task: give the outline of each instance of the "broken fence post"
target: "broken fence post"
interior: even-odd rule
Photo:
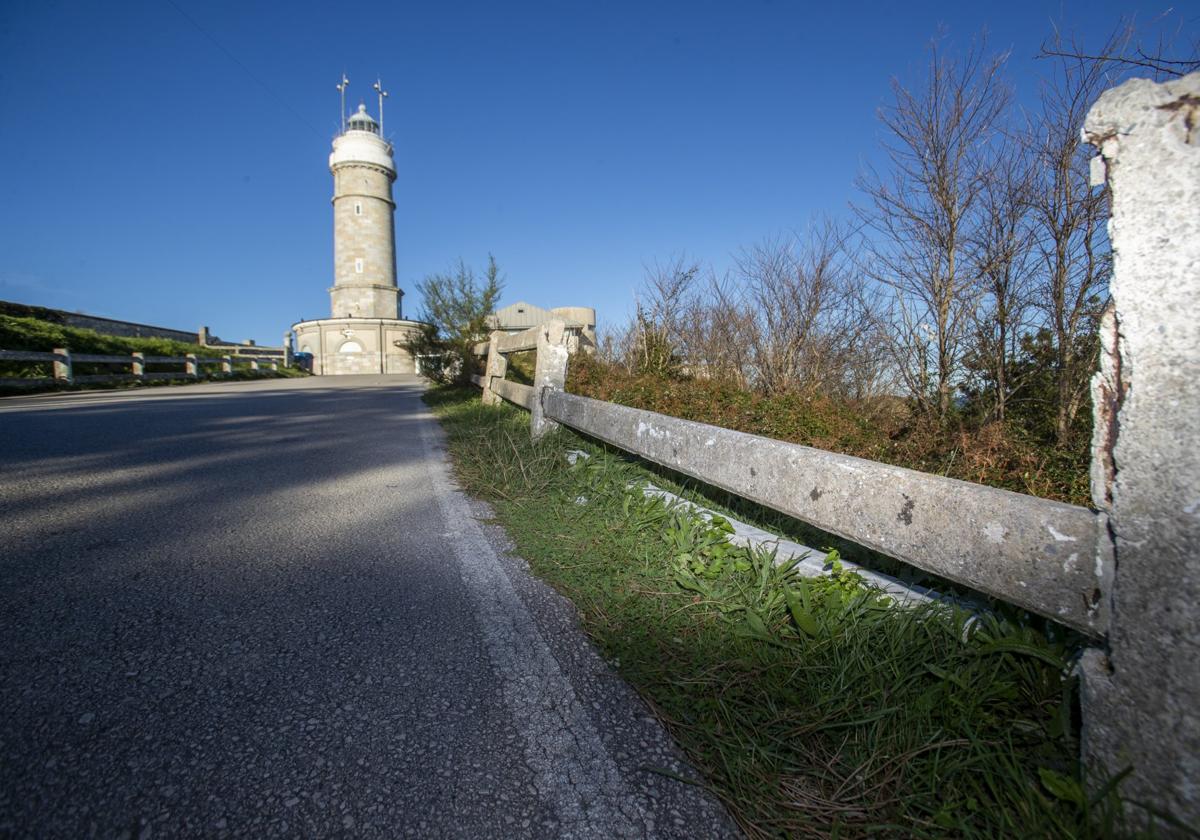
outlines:
[[[538,440],[548,432],[558,428],[559,424],[546,418],[543,406],[543,397],[546,390],[564,391],[569,355],[566,340],[566,332],[565,323],[559,320],[552,320],[539,327],[537,338],[537,348],[534,381],[534,397],[531,409],[531,435],[534,440]]]
[[[73,383],[73,368],[69,349],[65,348],[54,348],[53,352],[56,356],[53,366],[54,377],[56,380],[65,382],[69,384]]]
[[[1185,825],[1200,825],[1200,557],[1200,299],[1200,72],[1170,82],[1132,80],[1104,93],[1086,116],[1084,136],[1103,156],[1091,175],[1111,189],[1112,306],[1101,322],[1102,361],[1093,383],[1095,424],[1091,489],[1105,529],[1096,563],[1111,569],[1105,595],[1112,600],[1107,649],[1089,649],[1082,662],[1083,751],[1086,764],[1106,774],[1134,768],[1120,789],[1123,795],[1169,813]]]
[[[489,347],[483,385],[482,402],[486,405],[496,405],[501,403],[502,399],[492,388],[493,377],[499,379],[503,379],[507,371],[508,361],[505,355],[498,350],[498,340],[506,334],[501,331],[494,331],[490,334]]]

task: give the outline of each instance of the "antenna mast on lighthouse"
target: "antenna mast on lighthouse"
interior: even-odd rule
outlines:
[[[384,90],[378,77],[372,88],[378,93],[379,103],[379,119],[380,137],[384,139],[383,108],[384,99],[388,96],[388,92]]]
[[[345,91],[349,84],[349,80],[343,71],[341,80],[336,87],[340,94],[341,104],[341,110],[340,114],[341,122],[341,131],[343,134],[346,130],[345,99]]]

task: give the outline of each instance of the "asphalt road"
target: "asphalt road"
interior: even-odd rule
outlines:
[[[421,385],[412,377],[316,378],[0,399],[0,837],[276,836],[303,837],[715,837],[736,833],[721,806],[701,789],[671,777],[695,777],[642,703],[598,657],[578,629],[571,605],[529,575],[479,505],[454,488],[436,422],[420,400]]]

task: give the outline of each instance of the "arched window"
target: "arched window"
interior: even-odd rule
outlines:
[[[359,353],[363,352],[363,347],[358,341],[351,339],[342,343],[337,352],[343,354],[352,353]]]

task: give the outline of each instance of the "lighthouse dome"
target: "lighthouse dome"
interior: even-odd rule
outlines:
[[[366,131],[371,133],[378,134],[379,130],[378,124],[367,112],[365,104],[359,104],[357,112],[352,115],[348,122],[348,130]]]

